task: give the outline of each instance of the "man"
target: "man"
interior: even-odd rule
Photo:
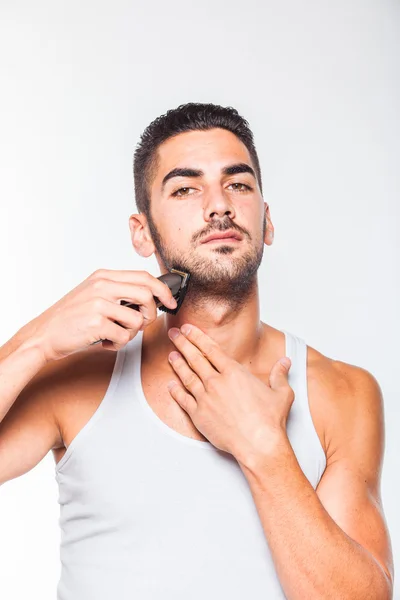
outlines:
[[[143,258],[155,254],[162,274],[172,267],[191,273],[189,292],[177,314],[156,315],[155,296],[173,309],[175,303],[165,285],[146,272],[99,271],[26,326],[1,348],[0,360],[0,483],[27,472],[52,449],[56,460],[56,476],[59,487],[62,573],[58,588],[58,600],[159,599],[323,599],[392,599],[393,569],[391,545],[381,502],[380,481],[384,449],[383,401],[379,385],[368,371],[324,356],[293,334],[260,322],[257,274],[265,245],[272,245],[274,230],[268,205],[263,200],[260,166],[248,123],[233,108],[191,103],[167,112],[148,126],[135,152],[134,167],[137,213],[129,218],[133,247]],[[124,297],[138,302],[140,312],[116,304]],[[102,338],[102,346],[90,345]]]

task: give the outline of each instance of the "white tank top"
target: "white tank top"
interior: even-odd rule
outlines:
[[[146,401],[141,382],[141,350],[143,333],[139,332],[117,355],[113,373],[103,400],[91,418],[76,436],[55,468],[59,492],[61,539],[61,575],[57,590],[58,600],[200,600],[242,600],[246,597],[256,600],[279,600],[285,597],[274,567],[267,541],[246,478],[233,456],[214,447],[210,442],[192,439],[173,430],[158,417]],[[326,465],[325,455],[312,421],[307,396],[306,366],[307,346],[303,340],[283,330],[286,340],[286,355],[293,360],[288,379],[296,395],[287,420],[288,436],[302,470],[315,490]]]

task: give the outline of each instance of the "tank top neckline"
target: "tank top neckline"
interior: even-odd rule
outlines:
[[[217,451],[218,450],[211,442],[195,439],[180,433],[169,426],[157,415],[148,403],[145,396],[142,384],[141,374],[142,354],[143,331],[139,331],[137,335],[132,339],[137,351],[137,355],[133,361],[134,377],[134,382],[136,391],[140,405],[153,422],[167,434],[184,443],[201,449]],[[289,347],[288,332],[281,330],[285,337],[285,356],[288,356]],[[126,350],[127,346],[123,348]]]

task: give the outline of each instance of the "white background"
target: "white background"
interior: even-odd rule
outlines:
[[[50,1],[24,2],[2,0],[0,42],[1,69],[0,226],[1,283],[0,344],[5,343],[20,327],[46,309],[96,269],[146,269],[156,276],[160,274],[154,257],[147,261],[136,256],[130,241],[128,219],[136,210],[133,193],[132,154],[141,132],[152,119],[183,102],[196,101],[232,105],[248,119],[253,130],[263,172],[265,200],[270,204],[276,238],[272,247],[266,247],[259,274],[262,321],[293,332],[326,355],[370,370],[379,381],[385,397],[386,449],[382,483],[383,500],[396,562],[400,550],[399,503],[399,356],[399,139],[399,56],[400,4],[394,0],[311,0],[249,1],[204,0],[197,5],[183,1],[155,2]],[[52,453],[29,473],[0,487],[0,597],[10,599],[54,600],[60,571],[57,491]]]

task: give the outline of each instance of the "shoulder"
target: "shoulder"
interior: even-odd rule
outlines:
[[[90,416],[107,384],[107,378],[115,360],[115,352],[104,350],[91,350],[72,354],[60,360],[49,363],[36,374],[22,390],[0,423],[0,454],[7,459],[0,461],[0,484],[26,473],[39,463],[51,449],[57,455],[64,446],[60,417],[64,418],[63,424],[67,424],[67,433],[76,432],[85,417]]]
[[[327,357],[308,345],[307,372],[307,378],[309,398],[315,412],[324,424],[324,433],[327,461],[336,460],[343,453],[356,450],[355,446],[367,437],[372,451],[378,456],[382,455],[384,432],[384,411],[382,391],[378,382],[374,375],[362,367]]]
[[[54,403],[58,402],[64,398],[70,391],[80,389],[80,386],[90,382],[92,380],[97,379],[104,369],[112,368],[114,362],[116,358],[117,353],[98,346],[94,346],[82,351],[76,352],[62,359],[48,363],[29,383],[24,390],[28,396],[30,390],[34,389],[44,397],[51,395]]]
[[[69,356],[57,362],[65,363],[55,368],[52,387],[53,403],[53,411],[54,419],[58,426],[62,437],[64,426],[71,418],[97,407],[104,395],[109,384],[117,356],[117,352],[104,349],[102,346],[96,346]]]
[[[114,351],[106,350],[101,346],[93,346],[88,349],[74,353],[62,359],[50,362],[34,376],[21,393],[15,405],[14,411],[30,413],[41,419],[46,419],[49,425],[54,427],[56,443],[53,448],[64,447],[61,426],[68,414],[73,414],[73,410],[79,409],[90,400],[96,402],[97,398],[108,385],[117,355]]]

